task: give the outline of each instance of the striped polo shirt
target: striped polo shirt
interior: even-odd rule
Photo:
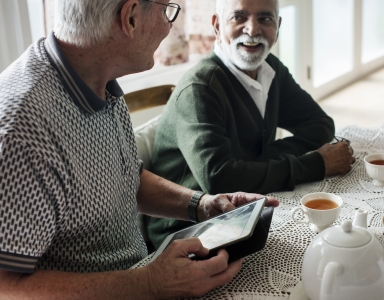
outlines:
[[[43,38],[28,48],[26,52],[0,75],[0,269],[26,273],[31,273],[38,269],[78,272],[97,272],[127,269],[147,255],[147,249],[137,224],[137,211],[136,196],[140,181],[141,164],[137,156],[137,151],[129,113],[123,98],[123,93],[115,80],[108,82],[106,89],[106,101],[100,98],[81,80],[58,47],[53,33],[47,39]]]

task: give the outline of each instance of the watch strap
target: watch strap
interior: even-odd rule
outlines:
[[[203,195],[205,195],[206,194],[200,191],[196,191],[192,196],[192,197],[188,205],[188,215],[190,220],[194,222],[198,222],[197,217],[197,209],[199,202],[201,199]]]

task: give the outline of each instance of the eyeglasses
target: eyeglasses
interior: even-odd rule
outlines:
[[[148,0],[144,0],[142,1],[146,1],[162,5],[166,6],[164,13],[167,20],[167,21],[171,23],[175,21],[178,15],[181,8],[178,4],[174,3],[172,3],[164,4],[159,2]]]
[[[336,141],[330,144],[335,144],[337,143],[346,141],[346,142],[350,143],[350,141],[342,137],[336,136],[334,136],[334,140]]]

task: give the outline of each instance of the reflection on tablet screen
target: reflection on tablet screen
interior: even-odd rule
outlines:
[[[175,240],[193,237],[198,237],[201,241],[204,247],[211,249],[231,241],[241,236],[255,205],[248,205],[235,211],[224,214],[207,222],[205,222],[199,226],[197,225],[182,231],[175,234],[170,243]]]

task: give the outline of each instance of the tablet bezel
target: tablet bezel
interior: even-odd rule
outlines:
[[[244,240],[251,237],[258,221],[267,201],[267,198],[263,198],[256,201],[248,203],[244,205],[237,207],[233,210],[230,211],[211,218],[173,233],[167,236],[162,243],[158,249],[156,250],[151,259],[151,262],[155,260],[169,245],[175,235],[179,233],[184,231],[189,230],[194,227],[202,227],[205,223],[209,223],[212,219],[216,219],[221,217],[224,215],[231,214],[237,210],[242,209],[247,206],[254,206],[253,210],[249,217],[247,222],[243,228],[241,235],[234,239],[226,242],[210,249],[209,248],[210,252],[218,250],[229,246],[236,243]]]

